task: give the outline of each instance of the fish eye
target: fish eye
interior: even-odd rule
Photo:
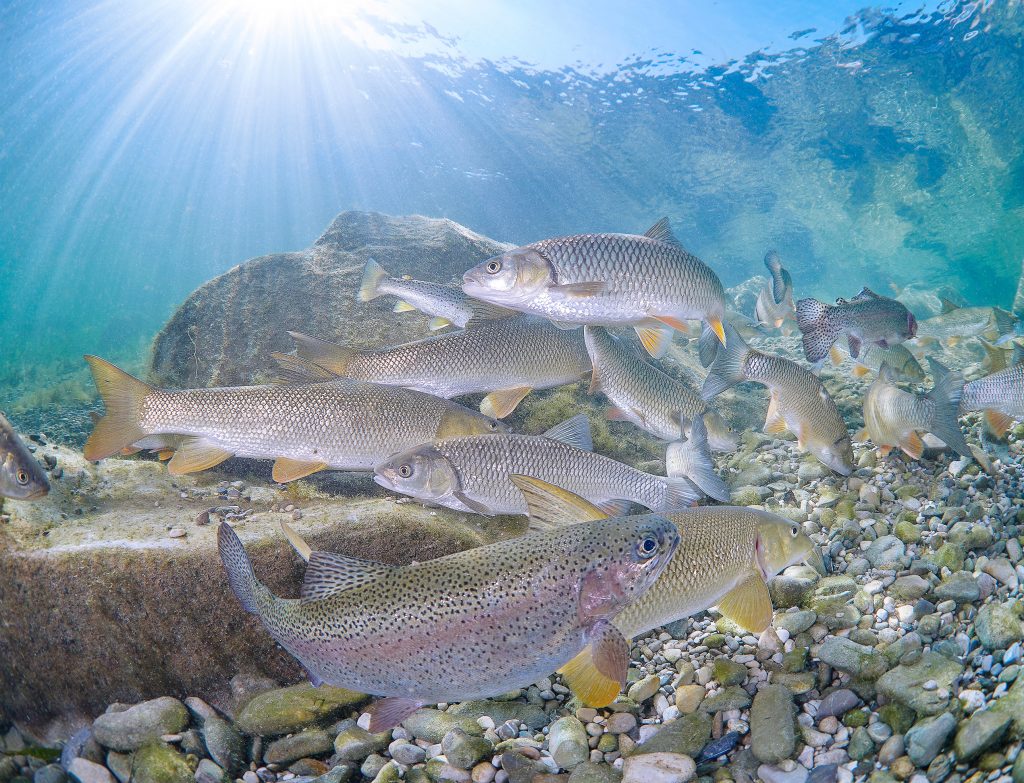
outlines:
[[[658,548],[658,540],[652,536],[646,536],[638,542],[636,549],[638,556],[645,559],[649,558],[657,552]]]
[[[488,274],[497,274],[501,270],[502,266],[501,262],[498,260],[491,260],[486,264],[485,268]]]
[[[791,534],[793,538],[797,538],[799,534],[799,530],[798,526],[794,524],[791,528]]]
[[[404,464],[399,467],[398,471],[398,475],[403,478],[409,478],[413,472],[412,467],[408,464]]]
[[[19,484],[24,485],[28,484],[29,480],[29,476],[27,472],[23,468],[16,473],[16,479]]]

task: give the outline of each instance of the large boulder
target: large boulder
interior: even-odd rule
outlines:
[[[372,257],[394,275],[408,274],[418,278],[443,282],[460,281],[463,272],[481,260],[502,252],[508,245],[483,237],[450,220],[413,216],[392,217],[378,213],[351,211],[340,214],[308,250],[273,254],[251,259],[206,283],[190,295],[154,340],[151,362],[151,379],[158,384],[175,387],[245,384],[262,381],[273,373],[271,351],[289,351],[293,347],[286,331],[295,330],[358,347],[377,347],[406,341],[427,335],[426,318],[417,313],[392,315],[392,296],[362,304],[356,297],[365,261]]]

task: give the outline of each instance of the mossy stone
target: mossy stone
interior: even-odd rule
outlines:
[[[185,756],[163,742],[155,742],[144,745],[136,751],[133,758],[131,778],[134,783],[194,783],[195,766]]]

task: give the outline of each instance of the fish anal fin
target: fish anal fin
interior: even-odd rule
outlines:
[[[493,391],[480,402],[480,412],[492,418],[501,419],[511,414],[522,400],[532,391],[532,387],[515,387],[513,388]]]
[[[654,319],[671,327],[672,329],[685,332],[689,332],[689,325],[683,320],[671,315],[651,315]]]
[[[209,442],[202,438],[188,437],[183,439],[168,464],[168,472],[172,475],[181,475],[205,470],[213,467],[233,456],[233,452]]]
[[[787,426],[785,420],[779,409],[778,394],[773,391],[770,396],[769,406],[767,411],[764,429],[764,433],[775,435],[785,433]]]
[[[376,701],[363,711],[370,717],[366,730],[372,734],[377,734],[392,730],[419,708],[423,706],[423,702],[413,699],[397,697],[388,697]]]
[[[393,313],[401,313],[414,311],[417,309],[415,306],[404,300],[400,300],[393,306]]]
[[[707,322],[711,329],[717,337],[722,346],[726,344],[726,338],[723,323],[721,319],[713,318],[708,318]]]
[[[600,379],[598,366],[595,364],[592,369],[591,378],[588,390],[588,394],[593,395],[597,393],[600,389]]]
[[[609,515],[592,503],[567,490],[536,478],[519,474],[511,474],[510,479],[523,494],[528,508],[528,513],[536,526],[552,528],[565,526],[576,522],[591,521],[607,518]]]
[[[1013,423],[1013,418],[1006,414],[996,410],[989,409],[984,412],[984,419],[986,431],[990,434],[1002,439]]]
[[[311,551],[300,595],[303,602],[323,599],[344,591],[371,583],[391,573],[396,567],[372,561],[321,551]]]
[[[310,475],[328,467],[327,463],[320,461],[303,461],[284,457],[280,457],[275,462],[272,469],[272,479],[278,483],[287,483]]]
[[[752,570],[743,581],[737,585],[719,602],[718,609],[724,616],[751,632],[759,633],[769,626],[772,618],[772,605],[767,586],[761,574],[756,570]]]
[[[434,331],[438,331],[451,325],[452,323],[449,319],[438,316],[430,319],[428,325],[429,330]]]
[[[649,355],[655,358],[662,358],[668,350],[672,340],[672,330],[660,326],[642,325],[637,325],[635,330],[643,346]]]
[[[898,445],[903,452],[913,459],[920,459],[924,451],[924,443],[918,434],[912,431],[905,436]]]
[[[589,645],[559,670],[573,692],[586,705],[597,708],[609,705],[616,699],[625,683],[629,660],[628,643],[617,629],[606,621],[599,621],[588,636]]]
[[[609,407],[606,413],[606,418],[610,421],[631,421],[631,417],[624,411],[616,407]]]

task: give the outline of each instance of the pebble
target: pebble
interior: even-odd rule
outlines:
[[[106,747],[122,752],[133,751],[145,744],[159,739],[164,735],[180,732],[188,725],[189,715],[185,706],[179,700],[169,697],[162,697],[138,704],[126,710],[118,712],[109,712],[100,716],[93,722],[92,733],[97,742]]]
[[[923,719],[914,724],[904,738],[907,754],[918,767],[927,767],[935,758],[943,748],[948,738],[956,728],[956,718],[948,712],[940,715]]]
[[[69,766],[68,771],[71,777],[79,783],[115,783],[114,778],[106,767],[80,757],[74,759]]]
[[[690,756],[674,753],[662,752],[631,756],[626,759],[622,768],[622,783],[686,783],[696,775],[696,764]]]

